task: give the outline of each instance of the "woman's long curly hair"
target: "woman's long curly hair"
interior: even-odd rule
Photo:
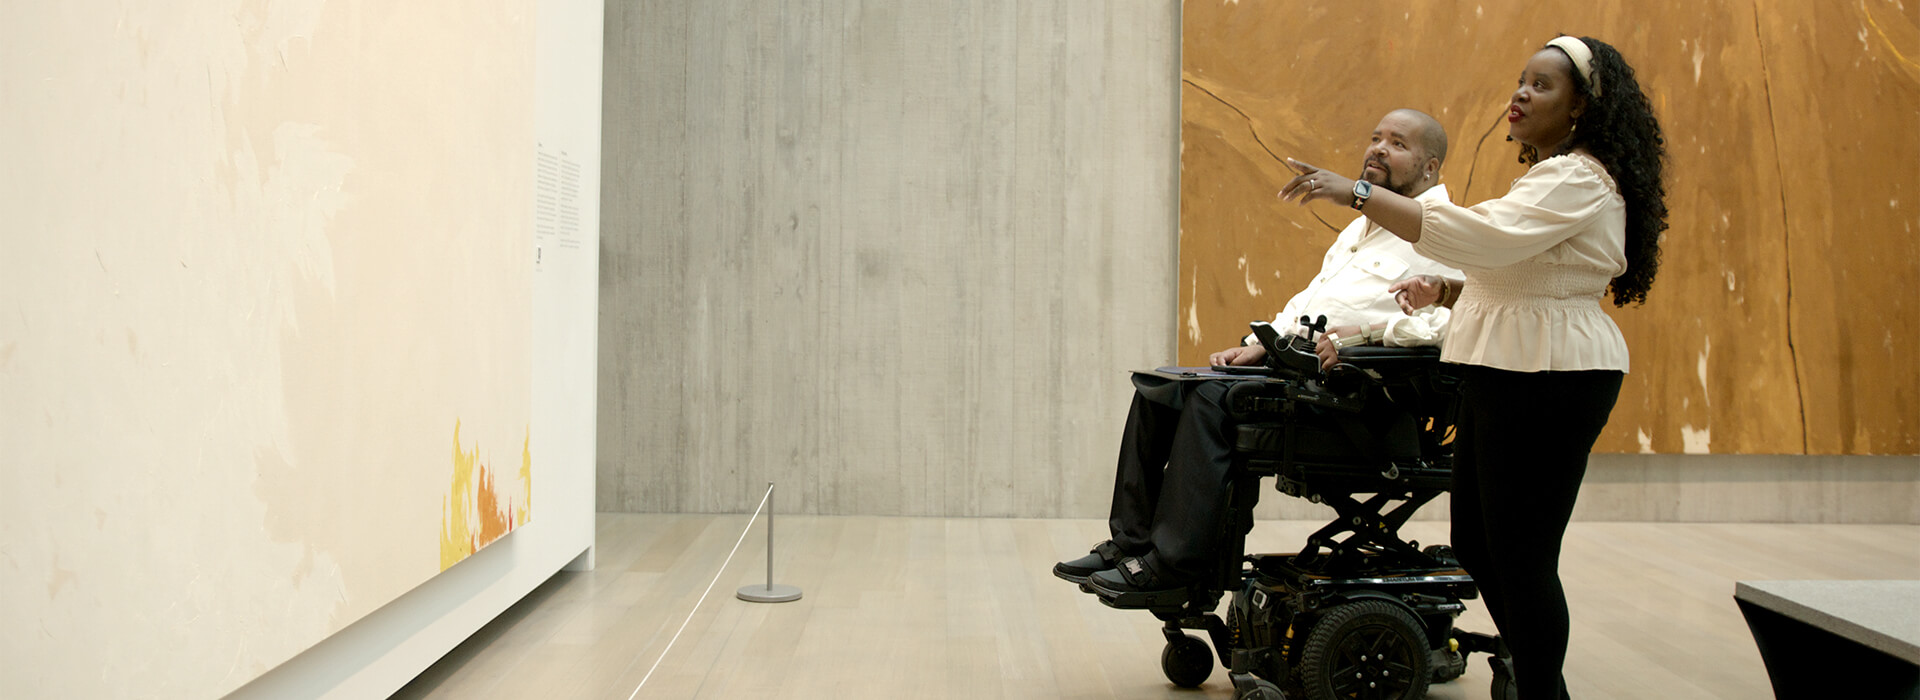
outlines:
[[[1625,245],[1628,269],[1611,281],[1610,288],[1615,306],[1644,303],[1660,263],[1662,233],[1668,228],[1663,169],[1666,154],[1662,129],[1646,96],[1636,81],[1634,70],[1613,46],[1591,37],[1579,37],[1593,51],[1592,69],[1603,91],[1599,97],[1592,96],[1590,86],[1575,69],[1569,72],[1579,92],[1587,97],[1587,105],[1564,149],[1583,147],[1602,164],[1619,187],[1627,209]],[[1519,160],[1531,166],[1541,158],[1534,148],[1523,145]]]

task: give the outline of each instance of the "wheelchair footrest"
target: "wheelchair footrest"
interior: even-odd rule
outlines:
[[[1119,591],[1105,588],[1096,584],[1091,580],[1082,586],[1089,592],[1094,593],[1104,605],[1118,609],[1146,609],[1158,612],[1173,612],[1182,610],[1193,598],[1193,591],[1191,587],[1183,587],[1153,591]]]
[[[1507,652],[1503,647],[1503,643],[1498,636],[1481,633],[1463,631],[1455,629],[1454,638],[1458,643],[1460,652],[1471,652],[1484,653],[1495,656],[1508,656]]]

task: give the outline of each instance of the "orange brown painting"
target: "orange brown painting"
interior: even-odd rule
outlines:
[[[453,465],[450,490],[443,502],[443,518],[441,544],[441,570],[447,569],[527,522],[530,510],[530,435],[523,443],[520,468],[503,483],[498,474],[482,460],[478,444],[469,449],[462,448],[457,421],[453,443]]]
[[[1274,195],[1289,176],[1280,160],[1289,157],[1354,174],[1370,130],[1384,113],[1404,106],[1428,111],[1447,128],[1452,146],[1441,177],[1456,205],[1499,197],[1522,171],[1500,118],[1523,60],[1557,33],[1592,36],[1613,44],[1632,62],[1666,132],[1669,221],[1661,270],[1645,306],[1605,307],[1628,338],[1632,368],[1597,452],[1920,455],[1920,299],[1905,291],[1920,269],[1920,1],[1710,0],[1684,4],[1636,0],[1608,4],[1554,0],[1383,0],[1379,2],[1194,0],[1183,5],[1177,361],[1194,365],[1248,333],[1247,321],[1269,318],[1313,276],[1336,231],[1354,216],[1342,207],[1283,204]]]

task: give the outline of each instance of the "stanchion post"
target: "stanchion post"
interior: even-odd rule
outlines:
[[[798,587],[789,585],[775,585],[772,578],[773,550],[773,517],[775,508],[772,500],[775,484],[769,481],[766,500],[767,558],[766,583],[764,587],[748,585],[737,590],[736,597],[747,602],[772,603],[789,602],[802,598],[802,592]]]

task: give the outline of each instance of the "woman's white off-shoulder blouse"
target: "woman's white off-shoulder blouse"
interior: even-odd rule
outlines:
[[[1414,250],[1432,260],[1465,271],[1467,283],[1453,308],[1442,360],[1514,371],[1628,370],[1628,349],[1620,330],[1599,304],[1612,278],[1625,271],[1625,202],[1613,180],[1597,160],[1578,153],[1542,160],[1516,181],[1506,196],[1465,208],[1446,201],[1422,200],[1422,229]]]

